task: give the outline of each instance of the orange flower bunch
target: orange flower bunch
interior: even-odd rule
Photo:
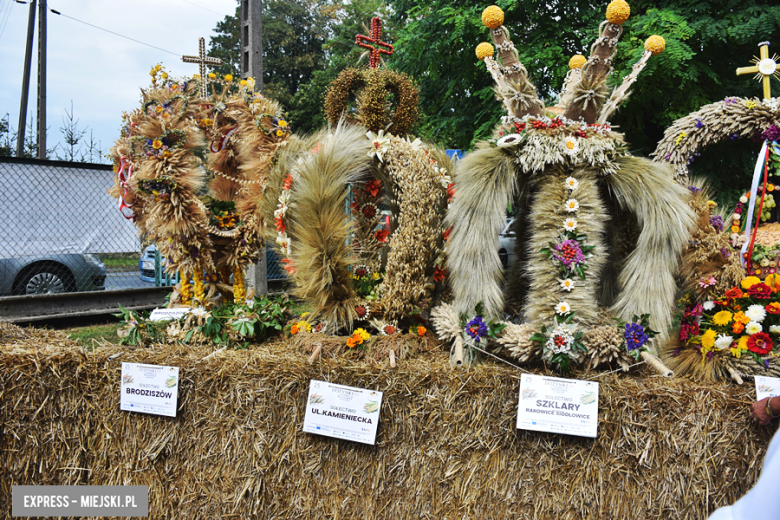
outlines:
[[[354,348],[358,346],[363,344],[369,340],[371,336],[368,332],[361,328],[358,328],[347,340],[345,345],[349,348]]]

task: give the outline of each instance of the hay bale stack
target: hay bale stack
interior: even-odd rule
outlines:
[[[393,370],[352,360],[325,358],[310,366],[290,345],[280,344],[246,351],[225,351],[200,362],[212,349],[194,350],[174,345],[130,351],[115,346],[88,353],[75,346],[0,346],[0,517],[9,518],[12,484],[129,484],[150,486],[150,518],[223,518],[518,519],[632,519],[641,518],[702,519],[718,506],[734,502],[755,482],[772,431],[756,426],[749,417],[750,388],[651,377],[602,376],[598,436],[595,440],[515,430],[520,373],[512,368],[485,364],[469,370],[450,371],[445,354],[428,353]],[[385,391],[376,446],[366,446],[301,433],[309,380],[313,378]],[[179,413],[175,419],[119,411],[120,361],[181,366]]]

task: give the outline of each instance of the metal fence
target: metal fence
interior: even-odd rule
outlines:
[[[0,296],[47,294],[52,293],[134,289],[166,285],[165,277],[160,275],[160,260],[153,247],[142,245],[132,221],[125,219],[118,210],[116,201],[107,193],[115,180],[111,166],[104,165],[10,158],[2,157],[0,161],[0,288]],[[285,273],[276,254],[268,248],[267,259],[269,281],[284,279]]]

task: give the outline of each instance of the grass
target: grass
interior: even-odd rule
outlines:
[[[101,340],[114,344],[119,344],[119,340],[117,333],[118,323],[107,324],[93,325],[68,329],[63,331],[68,334],[70,338],[78,342],[83,347],[92,350],[98,346]]]
[[[141,253],[126,253],[124,254],[117,254],[101,255],[101,260],[108,269],[117,269],[138,268],[138,260]]]

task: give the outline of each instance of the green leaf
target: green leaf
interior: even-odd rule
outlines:
[[[529,339],[529,341],[534,342],[543,343],[547,341],[547,337],[545,335],[538,333],[534,333]]]

